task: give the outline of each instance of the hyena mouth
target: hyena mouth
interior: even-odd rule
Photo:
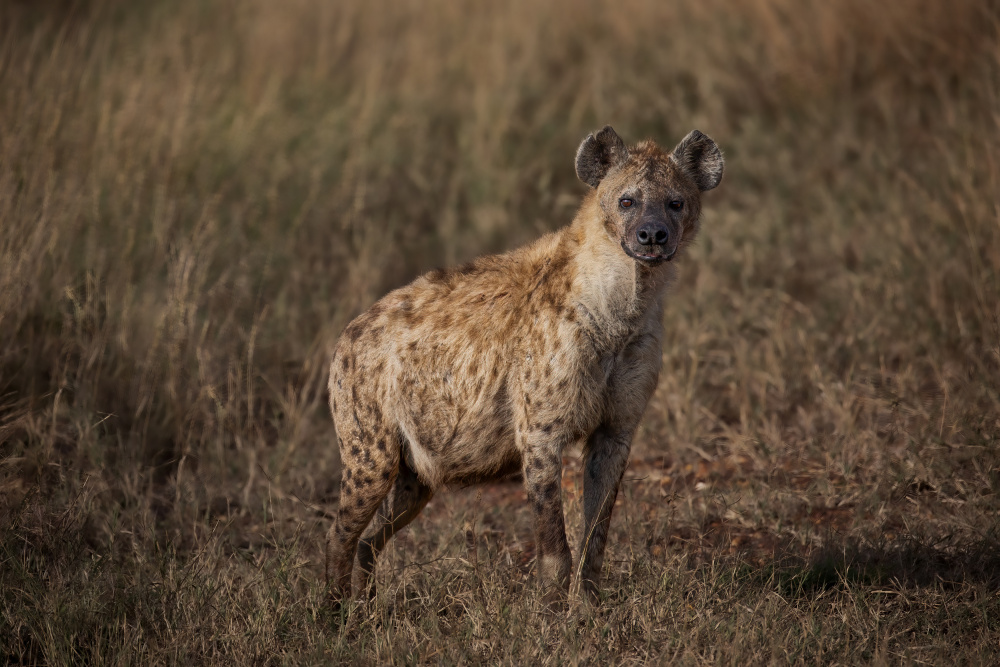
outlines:
[[[665,252],[655,252],[651,253],[643,252],[638,252],[629,247],[624,241],[621,245],[626,254],[636,260],[648,265],[654,266],[672,260],[676,254],[677,248],[672,248]]]

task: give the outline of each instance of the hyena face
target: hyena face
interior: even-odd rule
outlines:
[[[721,152],[712,140],[698,131],[692,132],[668,155],[652,142],[642,142],[630,150],[611,127],[606,127],[596,135],[589,136],[580,146],[576,160],[577,175],[586,183],[597,190],[599,202],[604,214],[606,231],[630,257],[646,265],[656,265],[674,258],[678,250],[691,242],[696,235],[700,210],[700,192],[716,187],[722,179],[723,163]]]

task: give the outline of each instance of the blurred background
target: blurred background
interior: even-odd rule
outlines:
[[[995,1],[723,0],[526,1],[228,0],[127,2],[54,0],[0,5],[0,507],[7,585],[8,655],[57,655],[13,618],[68,603],[66,590],[84,601],[141,580],[139,562],[163,553],[181,562],[217,538],[211,519],[228,516],[224,537],[245,551],[286,542],[259,536],[279,500],[327,510],[336,504],[340,465],[324,392],[328,359],[342,327],[384,293],[427,270],[514,247],[570,222],[585,188],[575,177],[572,158],[580,139],[609,122],[628,143],[651,137],[668,149],[694,127],[712,136],[727,156],[724,182],[706,197],[701,236],[668,299],[663,376],[636,440],[636,456],[689,465],[738,458],[751,473],[811,465],[878,494],[900,479],[977,496],[983,504],[968,525],[996,520],[1000,392],[1000,7]],[[125,569],[89,579],[70,554],[96,554]],[[325,518],[306,529],[305,553],[315,558]]]

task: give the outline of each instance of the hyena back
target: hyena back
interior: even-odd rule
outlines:
[[[635,430],[658,380],[661,358],[663,294],[675,273],[674,260],[697,235],[701,192],[716,187],[723,176],[723,158],[714,141],[694,130],[668,154],[649,140],[628,148],[610,126],[584,140],[576,154],[576,174],[591,187],[571,225],[507,254],[483,257],[456,269],[434,271],[385,296],[346,328],[338,343],[329,374],[330,404],[339,438],[343,469],[340,506],[327,538],[326,571],[331,601],[335,604],[350,594],[355,553],[369,595],[374,595],[374,561],[393,534],[415,518],[436,490],[447,484],[494,480],[520,469],[534,516],[539,579],[566,591],[572,563],[565,531],[561,494],[561,453],[567,445],[584,439],[584,534],[580,553],[583,590],[596,597],[610,517]]]

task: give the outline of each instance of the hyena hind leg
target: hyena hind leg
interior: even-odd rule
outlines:
[[[375,598],[376,586],[374,574],[377,558],[394,534],[410,523],[422,510],[433,495],[431,488],[420,481],[416,474],[401,457],[395,483],[360,542],[358,549],[358,563],[362,589],[370,600]]]
[[[384,434],[372,434],[371,439],[353,437],[341,440],[341,455],[343,468],[340,501],[335,521],[328,532],[326,548],[326,572],[329,601],[334,608],[351,596],[351,583],[354,560],[362,533],[391,489],[397,476],[399,465],[399,447],[385,447]],[[376,451],[374,441],[382,442],[383,446]]]

